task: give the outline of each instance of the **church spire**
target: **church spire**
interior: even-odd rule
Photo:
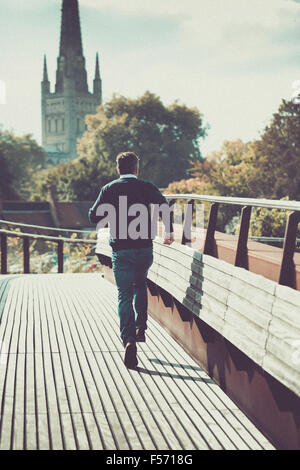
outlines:
[[[47,62],[46,55],[44,55],[44,59],[43,74],[42,89],[42,93],[47,94],[45,93],[50,93],[50,83],[48,77]]]
[[[93,91],[95,96],[98,98],[101,104],[102,98],[102,81],[100,75],[99,59],[99,55],[97,51],[96,58],[96,60],[95,75]]]
[[[99,59],[99,55],[97,51],[96,58],[96,63],[95,76],[95,80],[100,79],[100,74]]]
[[[44,63],[43,78],[43,82],[49,82],[48,77],[47,62],[46,55],[44,55]]]
[[[58,58],[57,76],[56,83],[56,92],[61,93],[63,92],[67,82],[71,80],[75,85],[69,85],[74,87],[75,91],[80,92],[88,92],[87,74],[85,66],[85,60],[83,53],[79,12],[78,0],[63,0],[62,7],[61,33],[60,42],[60,54]]]
[[[78,0],[63,0],[62,11],[61,33],[60,44],[60,57],[68,57],[69,54],[77,56],[83,56],[83,52],[81,34],[81,30],[79,14]]]

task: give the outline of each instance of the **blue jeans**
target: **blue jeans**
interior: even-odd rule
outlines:
[[[120,320],[120,333],[124,346],[129,342],[135,342],[136,333],[136,329],[147,330],[147,309],[148,305],[147,288],[146,280],[148,271],[153,262],[153,251],[152,247],[121,250],[112,253],[112,264],[114,276],[118,291],[118,313]]]

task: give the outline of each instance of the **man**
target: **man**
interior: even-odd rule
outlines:
[[[120,320],[120,333],[125,349],[124,362],[127,368],[134,369],[138,365],[136,342],[145,342],[145,332],[147,328],[147,310],[148,304],[146,280],[148,271],[153,262],[153,224],[151,218],[151,204],[165,208],[163,221],[165,226],[164,244],[170,244],[174,241],[171,212],[165,198],[154,184],[138,179],[139,167],[139,157],[131,152],[125,152],[117,156],[117,171],[120,177],[102,188],[96,201],[89,212],[89,218],[92,223],[101,223],[104,219],[104,213],[108,213],[111,205],[113,209],[109,217],[110,233],[110,244],[112,248],[112,263],[114,276],[118,290],[118,312]],[[140,217],[137,225],[134,217],[135,213],[140,211]]]

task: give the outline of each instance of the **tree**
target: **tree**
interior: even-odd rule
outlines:
[[[15,135],[12,131],[5,131],[0,126],[0,142],[1,166],[1,172],[8,175],[8,180],[6,183],[6,188],[3,195],[4,199],[16,198],[25,199],[29,197],[31,190],[31,182],[33,174],[45,165],[45,153],[30,134],[19,137]],[[8,182],[10,190],[7,188]]]
[[[220,150],[209,155],[204,162],[196,162],[191,170],[192,175],[200,180],[209,182],[212,188],[213,194],[218,194],[223,196],[240,197],[256,197],[252,185],[254,170],[253,161],[255,157],[253,153],[253,143],[244,143],[239,139],[233,141],[224,141]]]
[[[0,175],[0,200],[6,200],[10,199],[15,198],[15,193],[13,188],[12,179],[13,179],[11,174],[8,168],[8,165],[6,160],[1,150],[0,151],[0,170],[1,168]]]
[[[150,180],[162,188],[170,182],[187,177],[192,161],[198,161],[202,159],[198,141],[206,135],[206,129],[203,125],[202,116],[196,108],[189,108],[176,102],[169,107],[165,107],[159,98],[147,91],[142,97],[135,99],[128,99],[122,96],[114,96],[111,101],[98,108],[97,114],[88,116],[86,120],[88,127],[78,146],[79,156],[89,158],[99,158],[104,162],[110,162],[114,165],[117,154],[123,151],[134,151],[141,157],[140,173],[142,178]]]
[[[260,188],[265,198],[266,197],[278,199],[287,196],[292,200],[300,198],[300,105],[289,101],[283,100],[279,108],[278,112],[274,114],[270,125],[266,127],[260,139],[256,145],[256,159],[254,180],[256,181],[256,187]]]
[[[292,200],[300,200],[300,105],[291,101],[283,100],[278,110],[273,116],[271,121],[258,140],[245,144],[239,140],[232,142],[224,142],[219,152],[215,152],[203,163],[194,163],[191,175],[210,181],[214,189],[224,196],[233,196],[280,199],[286,197]]]
[[[198,187],[202,189],[204,182],[209,190],[209,194],[233,197],[256,197],[252,185],[254,169],[253,162],[255,156],[253,152],[253,143],[245,143],[238,139],[234,141],[224,141],[219,151],[215,151],[203,162],[198,162],[194,163],[190,173],[203,185]],[[219,230],[223,230],[229,224],[233,217],[240,213],[240,207],[232,205],[221,205],[218,214],[218,222],[217,226]]]
[[[54,185],[56,190],[56,195],[59,201],[85,201],[96,199],[100,189],[104,185],[114,178],[115,174],[115,167],[109,162],[105,162],[96,157],[92,157],[88,159],[81,157],[66,163],[62,163],[55,167],[50,167],[37,173],[34,177],[33,182],[33,190],[31,195],[31,199],[36,200],[45,200],[49,186]]]
[[[286,228],[287,218],[289,211],[274,209],[259,208],[255,208],[252,215],[250,227],[250,235],[257,237],[276,237],[280,238],[284,237]]]
[[[235,141],[225,141],[219,151],[215,151],[203,161],[192,162],[191,174],[194,181],[186,180],[175,183],[169,186],[168,191],[179,189],[183,192],[189,192],[189,188],[193,188],[195,193],[205,193],[207,189],[211,194],[236,197],[264,198],[300,200],[300,108],[299,104],[283,100],[277,113],[274,114],[271,121],[262,134],[260,139],[245,144],[239,139]],[[251,227],[251,234],[257,236],[283,236],[286,222],[286,212],[277,210],[258,209],[253,212]],[[231,227],[230,231],[235,231],[240,218],[239,212],[235,206],[220,206],[218,228]]]

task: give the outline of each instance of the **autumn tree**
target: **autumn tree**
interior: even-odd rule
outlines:
[[[279,199],[287,197],[291,200],[300,200],[300,105],[292,102],[283,100],[278,110],[273,116],[270,123],[264,130],[260,138],[255,141],[245,144],[240,140],[224,142],[220,150],[211,154],[204,162],[194,162],[191,172],[193,177],[209,182],[213,192],[225,196],[265,198]]]
[[[253,164],[255,157],[253,153],[253,143],[245,143],[238,139],[234,141],[224,141],[219,151],[215,151],[210,154],[204,162],[196,162],[191,169],[191,174],[198,179],[209,183],[212,190],[212,194],[234,197],[255,197],[254,189],[252,185],[254,170]]]

